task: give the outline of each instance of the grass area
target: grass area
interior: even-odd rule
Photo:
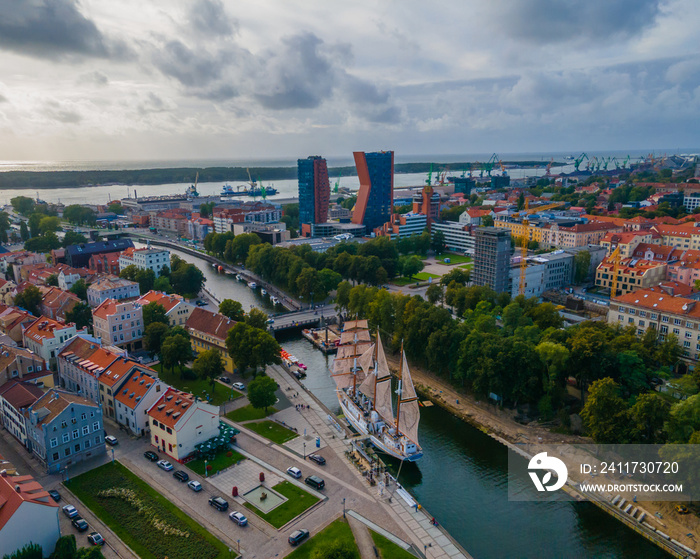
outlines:
[[[337,540],[348,543],[355,552],[354,558],[359,559],[360,557],[351,529],[345,519],[339,518],[316,535],[312,534],[309,540],[303,544],[287,556],[287,559],[310,559],[315,549],[324,549]]]
[[[279,528],[301,514],[320,500],[320,499],[314,496],[288,481],[284,481],[272,487],[273,490],[287,498],[288,500],[269,512],[265,514],[252,504],[246,502],[245,506],[273,526]]]
[[[436,260],[444,264],[446,263],[444,261],[446,257],[451,261],[448,265],[463,264],[472,262],[472,257],[456,254],[442,254],[444,255],[437,256]]]
[[[240,461],[245,459],[245,457],[239,453],[233,450],[222,450],[217,454],[213,460],[207,460],[207,466],[212,466],[207,475],[213,475],[228,468],[232,465]],[[187,463],[186,466],[200,475],[205,476],[205,467],[204,458],[198,458]],[[227,455],[231,453],[231,457]]]
[[[118,463],[111,462],[69,480],[65,485],[130,547],[143,559],[189,559],[193,557],[208,559],[226,559],[230,557],[228,547],[152,488]],[[118,496],[99,496],[100,492],[111,489],[121,489],[129,491],[130,501]],[[167,534],[153,523],[154,516],[159,521],[158,525],[184,532],[184,534],[171,533]]]
[[[458,266],[460,268],[469,269],[473,268],[473,263],[469,263],[471,264],[465,264]]]
[[[207,395],[211,396],[210,403],[214,405],[220,405],[226,402],[243,396],[243,394],[218,382],[215,383],[213,393],[211,383],[207,380],[197,378],[193,379],[183,378],[177,366],[172,373],[168,368],[164,371],[160,363],[153,367],[159,374],[159,378],[164,382],[179,390],[189,392],[205,400]],[[183,367],[184,371],[190,371],[186,374],[193,374],[189,368]]]
[[[370,534],[377,549],[379,550],[381,559],[415,559],[415,556],[397,545],[380,534],[377,533],[370,530]]]
[[[287,428],[274,421],[267,420],[261,422],[245,424],[245,427],[270,440],[278,444],[282,444],[299,436],[298,433]]]
[[[277,410],[273,407],[269,407],[266,414],[264,409],[255,408],[249,404],[249,405],[239,408],[228,413],[226,416],[230,421],[239,422],[263,419],[269,415],[275,413]]]

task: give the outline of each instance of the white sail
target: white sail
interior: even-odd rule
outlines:
[[[400,396],[402,400],[408,400],[417,397],[408,365],[405,354],[405,352],[402,357],[403,361],[403,367],[401,373],[402,387],[402,391]]]
[[[417,400],[412,400],[407,402],[401,402],[399,410],[399,418],[398,422],[399,431],[406,436],[418,446],[418,426],[420,413],[419,410],[419,405]]]
[[[375,346],[373,343],[360,357],[358,361],[363,370],[365,374],[369,376],[372,371],[373,366],[374,362],[373,358]]]
[[[375,409],[384,420],[390,425],[394,425],[394,414],[392,402],[391,379],[391,375],[386,358],[380,336],[377,334],[377,371],[376,369],[377,380],[374,405]]]
[[[371,340],[369,331],[360,330],[354,331],[346,331],[344,330],[341,334],[341,336],[339,344],[341,345],[351,344],[355,342],[370,342]]]

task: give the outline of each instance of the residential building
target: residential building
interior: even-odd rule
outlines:
[[[180,462],[194,452],[196,444],[202,443],[219,434],[219,408],[202,401],[192,395],[169,387],[155,403],[148,410],[151,444],[176,461]]]
[[[700,280],[700,251],[694,250],[687,250],[681,251],[677,249],[673,252],[674,259],[668,263],[667,272],[667,279],[685,284],[689,286],[694,286],[696,281]]]
[[[319,156],[311,156],[305,159],[298,159],[299,216],[300,227],[304,232],[304,225],[308,226],[306,230],[310,233],[310,224],[325,223],[328,219],[328,213],[330,197],[330,187],[327,164],[325,159]]]
[[[151,290],[134,302],[142,306],[155,302],[164,307],[170,326],[184,326],[188,318],[196,307],[186,302],[182,296],[174,294],[170,295],[160,292]]]
[[[386,222],[380,227],[376,228],[374,232],[378,236],[388,236],[393,239],[398,238],[409,237],[414,234],[419,235],[426,229],[428,222],[428,216],[420,213],[409,212],[405,214],[393,214],[391,221]]]
[[[525,269],[525,297],[539,297],[546,291],[559,289],[572,283],[574,268],[574,256],[561,250],[550,253],[527,257],[527,265]],[[514,298],[520,294],[520,277],[521,269],[519,261],[514,261],[510,270],[511,286],[511,293]]]
[[[0,279],[0,304],[5,302],[11,292],[16,288],[16,284],[12,281],[3,279]]]
[[[186,236],[191,239],[196,240],[203,240],[207,234],[214,231],[214,222],[210,219],[199,217],[191,219],[187,222],[187,229]]]
[[[67,291],[71,289],[75,283],[81,279],[83,279],[87,276],[87,272],[83,269],[74,269],[66,266],[58,272],[57,278],[58,280],[58,287],[62,290]]]
[[[61,536],[59,521],[59,505],[50,497],[48,493],[32,476],[26,475],[12,476],[4,468],[0,473],[0,550],[8,557],[32,542],[42,547],[42,556],[48,557],[54,552],[56,543]]]
[[[229,354],[226,344],[227,335],[229,330],[235,326],[236,322],[221,314],[211,312],[197,307],[191,313],[186,322],[185,327],[190,335],[190,339],[193,351],[198,354],[204,351],[213,349],[218,351],[222,358],[226,371],[230,373],[234,373],[234,364]]]
[[[125,356],[126,352],[112,346],[101,347],[99,339],[93,337],[86,334],[81,334],[73,338],[62,350],[57,357],[58,381],[61,387],[81,395],[101,405],[100,388],[98,377],[104,371],[120,356]]]
[[[353,214],[352,223],[364,225],[367,231],[373,231],[390,220],[393,203],[394,151],[369,153],[361,152],[354,152],[354,157],[360,184],[357,201]]]
[[[127,249],[134,246],[132,241],[128,237],[107,241],[101,241],[90,243],[83,243],[66,247],[66,262],[71,266],[75,268],[81,268],[88,267],[91,256],[117,252],[121,252]]]
[[[446,248],[451,251],[465,254],[466,255],[474,255],[475,249],[475,236],[473,232],[473,227],[456,222],[446,221],[437,221],[432,224],[431,233],[431,238],[439,231],[443,234]]]
[[[22,250],[19,251],[9,252],[0,254],[0,271],[5,279],[12,280],[16,283],[19,283],[19,270],[22,265],[43,263],[47,260],[44,255]],[[7,277],[7,274],[10,264],[12,265],[12,277]]]
[[[12,306],[0,305],[0,332],[10,338],[19,345],[23,345],[23,335],[24,327],[34,322],[37,318],[27,311]]]
[[[666,279],[666,263],[643,260],[639,260],[635,258],[620,259],[618,266],[616,290],[622,294],[637,290],[641,288],[647,288],[658,284]],[[612,288],[613,276],[614,264],[608,257],[598,266],[595,282],[597,286],[605,288]]]
[[[542,247],[571,248],[589,245],[598,245],[609,231],[622,231],[621,227],[608,223],[592,222],[590,223],[584,223],[567,226],[560,225],[555,223],[545,230],[541,243]]]
[[[155,375],[156,373],[149,368],[141,365],[125,356],[119,356],[102,371],[97,376],[100,392],[100,402],[102,406],[105,417],[117,421],[116,404],[115,398],[129,378],[134,370],[150,371]]]
[[[139,436],[146,434],[149,428],[149,422],[148,411],[167,388],[165,384],[147,372],[139,369],[131,373],[127,381],[123,383],[115,396],[116,406],[116,419],[118,423],[127,427],[134,435]]]
[[[43,396],[44,392],[37,384],[31,382],[13,381],[15,380],[0,385],[0,415],[2,423],[5,429],[13,435],[23,446],[27,446],[27,436],[23,409],[34,403],[38,399]]]
[[[121,300],[108,299],[92,310],[93,322],[93,329],[95,337],[100,338],[104,344],[111,344],[132,351],[142,349],[142,339],[144,329],[142,307],[138,301],[132,300]]]
[[[56,356],[65,343],[79,332],[87,333],[87,327],[79,331],[74,323],[66,323],[41,316],[23,330],[23,346],[38,355],[46,361],[51,369],[55,371],[56,365]]]
[[[496,227],[480,227],[475,230],[475,247],[474,264],[472,276],[472,282],[476,285],[487,286],[497,292],[511,291],[510,278],[509,274],[511,249],[510,230]]]
[[[493,210],[489,209],[470,208],[464,211],[459,217],[459,223],[463,225],[474,226],[480,226],[484,217],[489,216],[494,217]]]
[[[648,230],[641,231],[625,232],[610,232],[605,235],[599,244],[607,249],[609,255],[617,248],[620,249],[619,253],[621,258],[627,258],[631,257],[636,249],[640,245],[647,245],[652,243],[652,233]]]
[[[39,311],[44,316],[56,320],[65,320],[65,315],[73,309],[77,305],[82,302],[80,298],[71,292],[63,290],[57,287],[50,287],[43,292],[42,300],[39,306]]]
[[[140,296],[139,283],[112,275],[108,275],[101,277],[89,286],[87,290],[87,299],[90,306],[95,307],[99,305],[107,299],[112,299],[118,301],[125,299],[136,298]]]
[[[11,381],[26,381],[48,387],[54,387],[53,373],[47,366],[45,360],[38,355],[26,349],[4,345],[0,345],[0,386]]]
[[[171,231],[181,236],[185,235],[187,231],[187,224],[192,215],[190,210],[183,208],[172,208],[164,210],[151,212],[150,219],[151,226],[159,230]]]
[[[119,260],[120,271],[125,269],[128,265],[134,265],[140,270],[145,270],[149,269],[153,271],[158,278],[161,274],[164,266],[170,266],[170,252],[166,249],[156,249],[148,247],[139,249],[130,248],[121,253]]]
[[[55,474],[76,463],[105,452],[104,433],[102,417],[102,408],[96,403],[76,394],[53,388],[26,409],[24,413],[31,450],[43,465],[49,474]]]
[[[285,222],[271,223],[243,222],[241,223],[233,223],[232,228],[234,235],[238,235],[246,233],[255,233],[264,242],[271,244],[273,246],[291,239],[291,234],[286,228]]]
[[[216,233],[221,233],[233,231],[234,224],[247,223],[269,224],[279,222],[282,216],[282,211],[280,206],[264,202],[259,201],[255,202],[245,202],[237,204],[232,207],[214,207],[213,214],[214,229]]]
[[[89,262],[89,271],[95,274],[111,274],[117,277],[120,273],[119,262],[120,252],[112,252],[114,253],[100,254],[91,256]]]

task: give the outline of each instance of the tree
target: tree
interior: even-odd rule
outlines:
[[[695,432],[700,431],[700,394],[696,394],[682,401],[675,404],[671,407],[670,416],[666,428],[669,443],[679,443],[683,444],[688,443]]]
[[[8,214],[4,211],[0,211],[0,242],[4,242],[4,243],[8,242],[8,236],[7,231],[11,228],[10,221]]]
[[[53,232],[58,231],[61,227],[61,223],[59,218],[54,216],[45,216],[47,217],[42,217],[39,223],[39,230],[41,234],[45,234],[48,232]]]
[[[52,274],[47,278],[46,279],[45,284],[48,286],[58,286],[58,277],[56,274]]]
[[[619,395],[619,385],[611,378],[607,377],[596,381],[591,384],[587,400],[581,414],[588,432],[596,443],[612,444],[626,442],[627,412],[627,405]]]
[[[47,232],[46,234],[33,236],[23,244],[25,249],[26,250],[39,253],[47,253],[53,250],[61,247],[61,243],[55,233],[51,232]]]
[[[52,558],[55,559],[75,559],[77,551],[76,537],[72,534],[69,535],[63,536],[57,540],[55,549]]]
[[[43,557],[42,547],[38,544],[33,543],[29,543],[16,551],[9,555],[4,555],[2,559],[42,559]]]
[[[432,236],[431,243],[431,247],[434,252],[439,255],[444,251],[445,247],[445,237],[443,231],[436,231]]]
[[[81,329],[87,326],[88,327],[92,328],[92,311],[90,306],[85,302],[80,302],[74,306],[71,310],[65,313],[65,318],[66,322],[72,322],[76,324],[77,329]]]
[[[40,235],[40,225],[41,219],[45,216],[42,213],[34,212],[29,217],[28,223],[31,237],[36,237]]]
[[[484,227],[490,227],[494,226],[494,220],[492,216],[490,215],[486,215],[482,217],[481,222],[481,226]]]
[[[123,214],[124,210],[121,204],[121,202],[117,201],[115,201],[108,205],[107,210],[109,212],[115,213],[118,214]]]
[[[267,413],[268,408],[276,403],[277,397],[275,393],[278,387],[277,383],[271,378],[265,375],[261,375],[252,380],[247,387],[248,391],[248,398],[252,406],[257,409],[264,408],[265,413]]]
[[[589,251],[579,251],[574,258],[574,282],[578,284],[585,282],[588,279],[591,260],[591,256]]]
[[[225,369],[223,361],[218,350],[212,349],[210,350],[206,350],[200,353],[193,363],[193,370],[200,379],[209,380],[212,387],[212,391],[214,391],[217,378],[222,375]]]
[[[12,206],[16,212],[26,216],[32,213],[34,209],[35,205],[34,200],[31,198],[23,196],[19,196],[11,199],[10,202]]]
[[[323,287],[324,291],[329,293],[334,290],[337,289],[342,280],[341,274],[328,268],[322,268],[318,273],[318,277]]]
[[[166,275],[162,275],[155,280],[153,285],[153,289],[165,293],[172,293],[172,287],[169,279]]]
[[[189,361],[192,356],[192,352],[190,343],[188,339],[178,333],[177,335],[169,336],[163,341],[161,348],[162,358],[164,367],[168,367],[173,371],[176,364],[180,369],[182,377],[183,375],[182,365]]]
[[[132,281],[136,281],[136,276],[139,270],[138,266],[131,264],[126,267],[120,271],[119,277],[125,279]]]
[[[170,277],[170,282],[175,293],[179,294],[186,297],[196,297],[205,282],[205,278],[202,272],[196,265],[180,261],[176,267],[173,265]]]
[[[263,311],[257,308],[253,307],[245,316],[244,320],[246,324],[255,328],[266,330],[267,326],[268,315]]]
[[[525,204],[525,197],[523,192],[521,191],[518,197],[517,202],[517,210],[520,211],[522,210]]]
[[[22,241],[26,241],[30,238],[30,234],[27,226],[27,222],[23,220],[21,220],[20,225],[20,236]]]
[[[147,293],[153,289],[155,283],[156,277],[155,273],[152,269],[149,268],[145,269],[140,269],[136,272],[135,276],[135,280],[139,285],[139,289],[141,294]]]
[[[73,231],[69,231],[65,233],[63,241],[63,246],[65,247],[73,245],[78,245],[82,243],[87,243],[88,241],[86,237],[79,233]]]
[[[670,405],[656,393],[645,393],[638,396],[636,401],[629,411],[629,415],[631,420],[632,442],[648,444],[658,444],[663,443],[665,438],[663,430],[665,422],[669,419]]]
[[[81,278],[74,283],[69,290],[69,291],[77,296],[81,299],[85,301],[87,300],[87,285],[85,281]]]
[[[358,555],[357,552],[350,543],[350,542],[337,539],[325,545],[317,547],[311,554],[310,559],[357,559]]]
[[[410,278],[421,271],[423,269],[424,265],[422,261],[419,257],[414,255],[415,256],[403,257],[401,260],[401,265],[402,275],[405,277]]]
[[[152,353],[160,354],[161,352],[162,345],[169,332],[169,328],[168,324],[161,322],[152,322],[147,326],[145,327],[143,339],[145,348]]]
[[[237,301],[230,299],[225,299],[221,301],[218,311],[225,316],[226,316],[232,320],[239,322],[244,320],[245,314],[241,303]]]
[[[236,237],[227,242],[224,252],[224,257],[226,261],[234,263],[243,262],[247,259],[249,251],[251,246],[262,243],[260,237],[254,233],[245,233],[234,236]]]
[[[228,333],[226,343],[229,354],[241,371],[245,371],[248,367],[252,367],[254,375],[258,368],[274,363],[281,364],[280,347],[274,337],[265,331],[251,326],[243,322],[238,322]]]
[[[21,292],[17,294],[14,300],[15,305],[25,309],[33,315],[38,317],[40,315],[39,306],[42,300],[42,295],[39,289],[33,285],[29,285]]]
[[[70,205],[63,209],[63,217],[72,223],[79,225],[85,224],[92,225],[96,224],[96,214],[92,209],[78,204],[74,205]]]
[[[452,270],[441,278],[440,283],[445,286],[449,285],[454,281],[460,285],[465,286],[470,280],[470,274],[469,270],[457,267]]]
[[[202,203],[199,208],[200,216],[204,218],[208,218],[212,215],[213,209],[216,205],[216,202],[212,202],[208,203]]]
[[[439,283],[434,283],[429,286],[426,291],[426,295],[429,302],[434,305],[443,298],[443,288]]]
[[[166,313],[166,309],[160,304],[154,301],[142,307],[142,311],[144,327],[145,329],[151,324],[157,322],[169,324],[169,320]]]

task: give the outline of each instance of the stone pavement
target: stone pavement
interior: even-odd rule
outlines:
[[[294,403],[294,405],[272,415],[271,418],[276,420],[295,431],[300,435],[284,444],[284,446],[301,456],[316,452],[326,446],[324,439],[320,437],[320,446],[316,447],[316,438],[319,434],[306,416],[314,413],[310,410],[297,410]]]
[[[265,480],[264,484],[268,487],[272,487],[286,479],[250,460],[244,460],[239,464],[231,467],[213,476],[206,480],[226,495],[231,495],[231,491],[234,486],[238,488],[239,496],[244,494],[260,485],[259,474],[264,472]]]

